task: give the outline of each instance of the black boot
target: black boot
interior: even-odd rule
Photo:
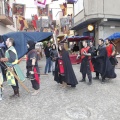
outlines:
[[[85,82],[85,79],[83,79],[78,82]]]
[[[71,87],[75,88],[77,86],[75,85],[71,85]]]
[[[14,89],[14,94],[10,96],[10,98],[19,97],[20,97],[19,93],[19,89]]]
[[[99,79],[99,76],[97,76],[92,79],[97,80]]]
[[[90,79],[88,85],[91,85],[92,83],[92,79]]]
[[[104,84],[105,82],[105,78],[102,78],[102,79],[101,83]]]

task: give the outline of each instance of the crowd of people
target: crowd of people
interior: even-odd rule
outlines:
[[[115,64],[116,66],[118,62],[116,58],[116,51],[114,46],[110,41],[109,39],[103,40],[104,39],[99,39],[98,42],[98,48],[97,48],[94,46],[92,41],[88,41],[90,42],[84,40],[82,43],[83,48],[79,51],[79,54],[76,59],[81,59],[80,70],[80,71],[82,75],[82,80],[78,81],[81,82],[85,82],[86,80],[86,75],[88,76],[89,82],[88,84],[91,85],[92,83],[92,79],[100,79],[100,75],[101,77],[101,83],[105,83],[105,79],[108,78],[116,78],[115,69]],[[50,43],[48,43],[48,45],[45,49],[46,60],[45,75],[47,71],[46,71],[48,68],[48,73],[51,72],[50,69],[51,63],[53,63],[52,65],[52,69],[54,74],[54,80],[64,85],[64,84],[74,86],[74,88],[77,84],[76,76],[75,75],[70,60],[68,51],[66,51],[63,44],[59,44],[58,50],[54,47],[53,47],[51,51]],[[96,72],[96,76],[94,77],[92,77],[92,72]],[[73,48],[75,49],[77,48],[76,52],[77,50],[78,52],[79,47],[76,47],[76,43]],[[53,48],[55,52],[53,54]],[[72,49],[73,52],[76,51]],[[52,45],[54,46],[56,45]],[[58,51],[58,55],[57,52]],[[52,54],[52,58],[51,56]],[[54,62],[53,60],[54,58]],[[52,59],[52,62],[51,61]]]
[[[79,82],[85,82],[86,80],[86,75],[88,76],[89,82],[88,84],[91,85],[92,83],[92,79],[98,79],[102,78],[101,82],[104,83],[106,78],[116,78],[115,69],[115,65],[117,64],[116,53],[114,45],[110,43],[109,39],[104,40],[99,38],[98,43],[98,49],[94,46],[92,41],[89,42],[89,45],[87,40],[82,41],[83,48],[79,51],[79,54],[76,59],[81,59],[80,69],[81,75],[82,73],[82,78]],[[63,87],[66,87],[68,85],[72,87],[76,87],[77,83],[78,85],[78,81],[75,74],[70,60],[69,53],[64,47],[64,44],[59,44],[57,49],[56,45],[49,42],[48,41],[47,45],[44,50],[45,55],[46,59],[46,63],[44,73],[46,75],[52,72],[55,81],[58,83],[62,84]],[[5,51],[4,47],[6,46],[1,43],[0,44],[0,78],[1,76],[0,83],[0,89],[1,87],[0,93],[2,94],[3,81],[7,80],[8,84],[12,86],[14,92],[15,93],[9,97],[11,98],[18,97],[20,96],[19,91],[18,79],[22,80],[21,81],[21,82],[25,80],[26,79],[18,64],[18,58],[17,53],[14,47],[14,41],[11,37],[6,40],[6,45],[8,49]],[[38,61],[39,59],[37,51],[35,48],[35,44],[33,40],[29,40],[27,44],[28,50],[27,54],[26,67],[27,72],[25,76],[31,80],[32,87],[35,91],[31,94],[36,96],[39,92],[40,86],[40,70],[38,66]],[[73,51],[78,51],[80,47],[76,47],[76,44]],[[92,78],[92,72],[96,72],[96,76]],[[15,77],[13,73],[15,73],[18,77],[19,78]],[[0,99],[2,99],[1,95]],[[6,68],[11,68],[9,69]]]

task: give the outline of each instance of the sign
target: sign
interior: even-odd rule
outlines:
[[[41,19],[37,21],[37,28],[40,29],[41,27],[44,28],[48,28],[49,26],[49,19],[47,19],[41,18]]]
[[[47,4],[45,8],[37,7],[38,11],[38,16],[48,16],[48,6]]]
[[[69,25],[69,21],[70,23],[69,18],[65,17],[67,18],[62,18],[60,19],[61,27],[63,27],[67,25]]]
[[[13,9],[13,14],[15,15],[19,15],[24,16],[25,14],[25,5],[23,4],[18,4],[14,3],[13,6],[12,11]]]

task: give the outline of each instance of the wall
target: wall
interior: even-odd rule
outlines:
[[[112,34],[116,32],[119,32],[120,30],[120,22],[114,21],[108,21],[106,22],[102,25],[99,23],[100,24],[98,28],[99,36],[97,37],[105,39],[106,38]],[[110,28],[113,26],[115,28]]]
[[[10,29],[5,26],[4,24],[0,23],[0,35],[6,34],[7,33],[12,32],[14,31]]]
[[[85,15],[98,14],[103,14],[103,1],[105,0],[99,0],[101,1],[97,0],[84,0],[84,1]]]
[[[80,12],[74,16],[74,21],[75,25],[76,25],[85,21],[89,19],[98,18],[102,19],[103,18],[109,18],[120,19],[120,0],[99,0],[101,1],[97,0],[84,0],[83,3],[83,10],[84,11]],[[78,8],[74,8],[74,10],[76,9]]]
[[[104,0],[104,12],[105,14],[116,15],[120,15],[120,0]]]
[[[76,0],[78,1],[74,3],[74,15],[76,15],[81,11],[83,10],[83,0]]]

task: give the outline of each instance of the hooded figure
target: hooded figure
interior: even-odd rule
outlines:
[[[35,95],[39,93],[40,83],[39,75],[40,71],[38,65],[38,55],[36,50],[35,49],[35,45],[34,41],[30,40],[29,42],[28,40],[27,46],[28,46],[27,61],[26,66],[27,72],[27,76],[31,81],[33,89],[35,90],[33,94],[31,95]]]
[[[55,75],[55,79],[54,77],[55,81],[57,81],[59,83],[66,83],[67,85],[71,85],[71,87],[76,87],[76,86],[78,83],[74,72],[72,66],[69,56],[69,54],[65,49],[63,45],[60,45],[59,47],[61,58],[58,58],[56,62]],[[62,65],[63,62],[63,68],[62,68],[61,64]],[[59,62],[59,60],[61,60],[62,58],[62,61]],[[59,70],[62,69],[63,69],[64,67],[64,70]],[[63,75],[62,72],[62,71],[64,71]],[[60,73],[59,75],[57,74]]]

